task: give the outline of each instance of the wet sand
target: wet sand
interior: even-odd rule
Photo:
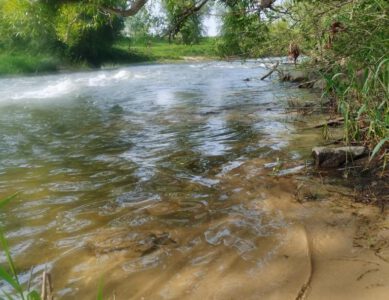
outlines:
[[[242,165],[223,178],[223,187],[245,185],[244,192],[235,191],[234,197],[238,203],[243,203],[238,199],[245,199],[244,205],[253,215],[265,213],[271,220],[262,238],[234,241],[231,232],[220,232],[213,241],[213,250],[201,242],[203,232],[220,228],[232,228],[235,220],[233,216],[212,219],[205,225],[198,226],[197,230],[174,229],[168,233],[171,240],[159,245],[151,253],[141,254],[147,248],[133,249],[138,243],[123,243],[129,232],[125,228],[100,232],[99,236],[90,240],[90,249],[93,253],[88,264],[99,265],[98,273],[105,272],[106,289],[110,291],[119,299],[387,299],[389,291],[387,280],[389,273],[389,222],[386,214],[381,214],[378,208],[356,203],[344,194],[352,195],[352,191],[345,188],[323,183],[317,178],[298,175],[275,177],[269,172],[258,171],[264,162],[260,160],[253,160]],[[153,264],[153,258],[164,257],[164,264],[141,274],[128,275],[128,270],[137,268],[136,264],[125,265],[131,255],[142,261],[138,265]],[[317,200],[309,199],[311,189],[317,192]],[[113,247],[114,242],[124,245],[124,249]],[[236,243],[233,247],[227,250],[223,246]],[[97,279],[88,272],[91,282]],[[261,194],[261,201],[253,196]],[[254,254],[250,247],[258,247]],[[261,185],[256,181],[261,177]],[[153,233],[161,235],[162,231]]]

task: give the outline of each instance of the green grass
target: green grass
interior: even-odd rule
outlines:
[[[338,72],[334,74],[323,75],[327,82],[327,94],[333,97],[337,100],[338,110],[343,116],[345,121],[344,126],[345,137],[347,144],[352,143],[363,143],[369,145],[372,151],[370,159],[372,159],[380,153],[383,160],[388,159],[389,141],[389,58],[384,58],[377,61],[375,64],[360,70],[350,65],[344,72]]]
[[[200,59],[217,57],[214,46],[215,42],[215,38],[203,38],[199,44],[188,45],[173,43],[169,44],[168,41],[160,39],[153,39],[149,42],[139,42],[135,43],[126,38],[122,38],[115,43],[110,51],[105,54],[102,63],[103,65],[112,64],[116,65],[146,62],[181,60],[187,57],[191,57]],[[6,51],[0,52],[0,76],[8,75],[23,74],[44,73],[55,72],[61,69],[79,69],[88,68],[87,63],[77,62],[70,62],[65,59],[61,59],[55,55],[51,54],[34,54],[20,51]]]
[[[130,53],[145,61],[155,61],[178,60],[185,59],[185,57],[206,58],[216,58],[215,46],[214,48],[215,38],[203,38],[199,44],[188,45],[173,43],[168,43],[168,41],[159,39],[152,39],[148,42],[137,42],[135,43],[128,39],[123,38],[114,45],[114,49],[124,52]]]
[[[0,75],[19,74],[31,73],[35,73],[54,72],[58,70],[59,66],[59,60],[53,56],[41,54],[36,55],[28,53],[18,52],[4,52],[0,54]]]

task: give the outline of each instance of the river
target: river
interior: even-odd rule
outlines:
[[[267,71],[259,61],[246,62],[213,62],[141,65],[109,70],[40,76],[6,78],[0,79],[0,195],[5,196],[19,191],[17,198],[0,213],[1,221],[23,282],[27,282],[33,265],[33,284],[39,285],[39,275],[45,268],[51,272],[56,296],[62,299],[95,299],[102,278],[105,294],[120,299],[260,299],[287,299],[279,295],[295,295],[304,281],[292,286],[288,283],[293,276],[306,272],[307,260],[305,256],[292,260],[287,258],[298,252],[299,241],[286,255],[285,245],[290,243],[293,223],[288,215],[297,185],[294,177],[287,174],[309,172],[310,149],[322,139],[321,131],[307,127],[308,117],[285,112],[291,99],[319,99],[319,95],[276,81],[258,79]]]

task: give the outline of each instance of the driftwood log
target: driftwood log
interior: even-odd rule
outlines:
[[[362,157],[367,154],[367,149],[362,146],[346,146],[344,147],[314,147],[312,150],[312,155],[314,158],[316,167],[321,168],[336,168],[348,162],[352,162],[355,159]]]
[[[261,80],[264,80],[268,77],[278,68],[279,64],[279,63],[278,61],[268,73],[261,77]]]
[[[335,126],[339,126],[339,125],[343,124],[344,120],[344,118],[340,117],[341,118],[332,119],[327,121],[323,123],[321,123],[313,127],[314,128],[321,128],[329,126],[331,127]]]

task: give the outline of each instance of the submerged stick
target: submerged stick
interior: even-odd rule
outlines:
[[[341,118],[333,119],[334,120],[329,120],[323,123],[317,125],[312,128],[320,128],[328,126],[335,126],[340,125],[344,122],[344,118],[342,116]]]
[[[273,68],[266,74],[262,77],[261,78],[260,80],[264,80],[272,74],[277,68],[279,64],[279,62],[277,62]]]
[[[46,295],[47,297],[46,290],[47,292],[46,281],[46,271],[44,271],[42,275],[42,283],[41,294],[41,298],[42,300],[46,300]]]
[[[52,296],[53,289],[51,279],[51,275],[45,270],[42,275],[42,280],[41,299],[44,300],[53,300],[53,294]]]

